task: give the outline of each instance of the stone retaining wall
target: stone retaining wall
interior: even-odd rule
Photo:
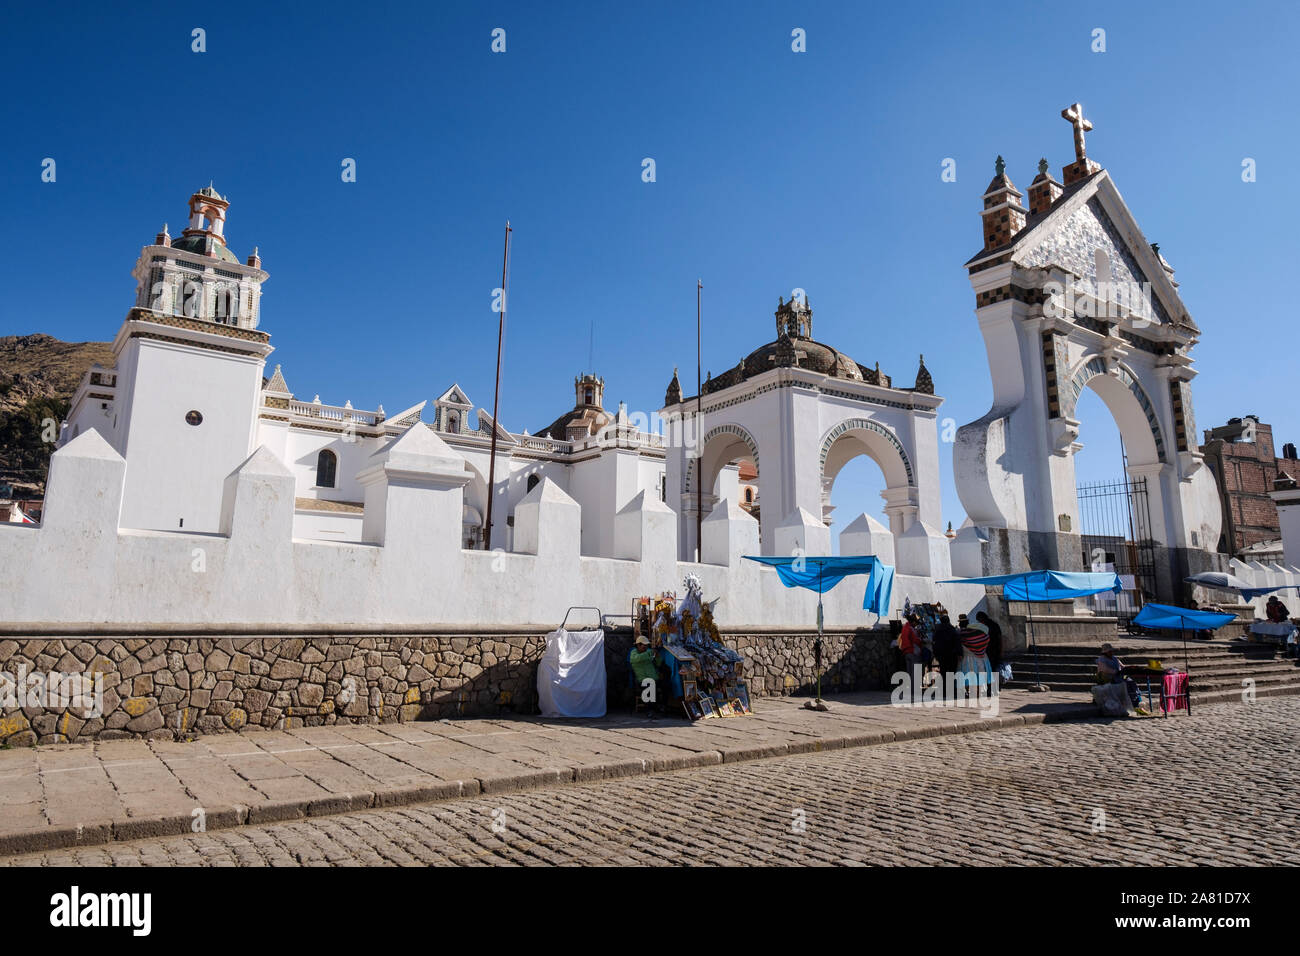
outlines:
[[[18,693],[31,688],[16,686],[24,675],[95,674],[102,680],[102,715],[42,697],[33,703],[25,694],[12,707],[0,700],[0,746],[136,737],[164,739],[235,730],[483,716],[537,712],[536,671],[546,640],[540,633],[381,635],[197,636],[110,636],[0,637],[0,678]],[[815,685],[813,637],[809,632],[755,633],[724,633],[724,642],[744,654],[752,696],[809,693]],[[823,692],[886,687],[894,665],[888,631],[859,629],[826,634]],[[630,628],[607,631],[606,658],[610,706],[615,710],[631,705],[626,657],[632,642]]]

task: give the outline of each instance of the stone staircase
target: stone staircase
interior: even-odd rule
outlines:
[[[1187,639],[1186,661],[1182,641],[1178,638],[1142,638],[1120,635],[1110,641],[1120,659],[1129,667],[1144,665],[1149,659],[1157,659],[1166,667],[1175,667],[1189,671],[1193,704],[1240,700],[1246,679],[1253,679],[1255,695],[1300,694],[1300,669],[1294,660],[1284,658],[1276,645],[1239,641]],[[1076,691],[1086,696],[1093,685],[1098,645],[1043,644],[1038,647],[1038,679],[1053,691]],[[1036,682],[1035,657],[1033,649],[1023,649],[1007,655],[1006,660],[1011,661],[1014,679],[1002,686],[1009,688],[1025,688]],[[1151,685],[1158,698],[1159,680],[1153,676]],[[1145,695],[1146,679],[1137,679]]]

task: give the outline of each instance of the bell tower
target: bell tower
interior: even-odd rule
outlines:
[[[77,392],[64,434],[68,441],[85,428],[94,427],[128,462],[121,516],[121,527],[207,533],[219,531],[225,478],[253,452],[265,361],[272,349],[267,333],[258,330],[261,284],[268,278],[256,250],[242,263],[228,247],[224,231],[229,202],[210,185],[191,195],[189,226],[173,240],[166,226],[141,252],[132,274],[138,283],[136,299],[113,343],[114,369],[100,371]]]
[[[261,268],[261,261],[256,247],[243,263],[229,248],[224,232],[230,202],[211,185],[193,193],[189,200],[189,224],[179,237],[172,239],[165,224],[152,245],[145,246],[132,274],[138,280],[136,307],[163,314],[185,317],[253,330],[259,325],[261,285],[269,276]]]

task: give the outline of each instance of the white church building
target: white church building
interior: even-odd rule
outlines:
[[[869,549],[904,572],[937,578],[948,575],[947,542],[940,532],[936,410],[941,403],[922,363],[916,387],[896,388],[878,366],[868,368],[812,338],[812,310],[806,299],[779,303],[775,339],[704,385],[704,404],[697,420],[697,398],[683,398],[675,375],[657,429],[604,409],[604,379],[590,373],[574,377],[575,406],[533,434],[501,427],[455,383],[433,401],[388,413],[296,397],[280,363],[267,372],[271,336],[260,328],[260,287],[267,278],[256,249],[242,264],[226,243],[227,200],[210,185],[191,196],[189,226],[174,240],[165,229],[139,254],[136,301],[113,342],[114,366],[90,368],[73,400],[60,445],[93,428],[128,462],[121,528],[212,533],[220,528],[225,478],[258,447],[266,447],[295,476],[294,538],[362,543],[369,460],[386,444],[413,427],[430,428],[464,463],[461,548],[514,550],[514,508],[546,478],[582,507],[581,554],[593,557],[619,557],[614,517],[642,492],[678,511],[678,557],[694,560],[698,507],[707,517],[722,500],[733,510],[741,504],[739,470],[745,463],[761,471],[762,498],[744,502],[763,514],[762,553],[830,553],[830,487],[839,468],[858,453],[876,459],[888,481],[884,510],[889,526],[865,514],[851,529],[853,551]],[[489,476],[494,474],[496,515],[490,542],[485,539]],[[707,494],[694,493],[700,463]],[[495,428],[496,468],[489,468]]]
[[[225,237],[229,202],[210,185],[190,197],[188,226],[173,240],[165,226],[136,262],[137,298],[112,343],[113,366],[90,368],[76,393],[51,466],[44,523],[0,527],[0,573],[16,583],[15,620],[464,624],[557,622],[569,605],[589,604],[618,613],[636,596],[678,587],[685,573],[699,573],[722,625],[810,626],[817,596],[782,588],[771,570],[741,560],[745,554],[831,554],[831,486],[846,462],[867,455],[884,474],[882,518],[861,514],[839,535],[842,554],[874,554],[898,569],[891,617],[905,601],[942,600],[953,612],[970,610],[986,596],[982,586],[942,584],[947,578],[1049,567],[1086,568],[1073,466],[1078,445],[1077,395],[1096,390],[1115,418],[1128,451],[1128,477],[1146,481],[1163,599],[1173,599],[1185,573],[1217,566],[1220,511],[1213,476],[1197,454],[1192,406],[1193,348],[1200,338],[1165,258],[1144,236],[1106,171],[1086,156],[1078,104],[1063,113],[1075,127],[1075,159],[1058,183],[1041,162],[1026,208],[1001,163],[983,198],[983,246],[966,265],[993,380],[994,406],[955,435],[954,476],[968,519],[953,540],[943,533],[937,394],[923,359],[909,385],[816,339],[807,295],[778,301],[774,338],[687,396],[675,372],[656,423],[605,410],[603,378],[576,375],[573,407],[534,432],[507,429],[453,383],[433,399],[390,414],[294,393],[292,361],[267,364],[273,349],[259,313],[264,272],[257,249],[241,261]],[[868,625],[854,588],[840,587],[827,598],[827,625]],[[217,574],[173,577],[178,594],[160,604],[155,587],[160,567],[201,561]],[[54,594],[41,569],[81,563],[94,586]]]

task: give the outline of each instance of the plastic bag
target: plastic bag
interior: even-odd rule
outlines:
[[[1101,684],[1094,686],[1091,691],[1093,699],[1100,709],[1103,715],[1113,717],[1129,716],[1135,713],[1132,703],[1129,697],[1127,686],[1123,682]]]
[[[1010,682],[1013,678],[1013,673],[1011,664],[1008,661],[1001,664],[999,671],[999,677],[1002,682]]]

